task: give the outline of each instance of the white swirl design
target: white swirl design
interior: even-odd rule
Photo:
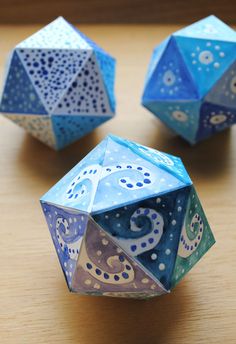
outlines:
[[[124,255],[120,254],[115,255],[107,258],[106,263],[110,267],[120,272],[110,272],[99,267],[90,259],[88,255],[86,250],[85,245],[82,246],[79,262],[83,269],[87,272],[97,280],[104,283],[117,285],[126,284],[134,281],[135,276],[134,271],[132,266],[129,262]]]
[[[70,231],[69,225],[68,221],[64,218],[62,217],[58,217],[56,221],[56,233],[58,242],[63,252],[64,252],[68,255],[70,259],[77,260],[80,246],[81,245],[82,237],[79,237]],[[62,233],[63,231],[63,235],[62,237]]]
[[[197,248],[202,239],[203,231],[204,227],[202,219],[198,213],[196,213],[193,217],[191,221],[190,228],[189,230],[193,233],[194,237],[193,239],[190,239],[187,232],[186,228],[186,224],[183,226],[180,239],[178,254],[180,257],[185,258],[189,257]]]
[[[146,217],[150,220],[152,228],[151,232],[139,238],[119,238],[113,237],[113,241],[120,245],[130,256],[136,256],[152,249],[157,245],[161,238],[163,233],[164,221],[162,215],[153,209],[147,208],[138,208],[131,217],[130,222],[130,230],[137,232],[143,229],[137,226],[136,222],[139,217]]]

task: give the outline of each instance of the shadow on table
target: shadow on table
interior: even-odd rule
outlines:
[[[71,337],[74,341],[77,337],[78,342],[100,344],[115,343],[143,343],[147,344],[164,343],[168,342],[175,337],[175,333],[181,333],[181,328],[183,324],[188,322],[188,315],[193,310],[194,306],[193,300],[190,296],[188,287],[186,281],[179,286],[170,294],[147,300],[137,300],[103,297],[81,296],[71,295],[69,302],[70,304],[58,309],[58,312],[63,312],[63,317],[70,325]]]
[[[23,142],[19,150],[18,160],[22,168],[28,168],[34,172],[39,179],[44,179],[46,183],[50,186],[56,182],[63,176],[87,154],[99,141],[98,135],[96,131],[93,131],[91,134],[87,135],[83,138],[63,149],[59,151],[55,151],[39,141],[28,134],[26,134]]]
[[[208,139],[200,142],[193,146],[188,143],[180,137],[172,134],[164,125],[160,124],[158,126],[158,132],[149,138],[148,145],[152,147],[167,153],[178,156],[181,158],[187,170],[192,176],[197,175],[205,179],[212,178],[216,178],[223,174],[230,159],[231,153],[231,145],[232,127],[214,135]]]

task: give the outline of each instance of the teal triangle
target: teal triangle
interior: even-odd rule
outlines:
[[[219,19],[213,15],[211,15],[178,31],[173,35],[175,36],[179,36],[192,38],[196,38],[212,40],[218,40],[223,41],[236,42],[236,35],[235,31]]]
[[[111,118],[107,116],[90,116],[60,115],[54,115],[50,118],[52,118],[52,122],[57,144],[57,149],[60,149],[68,145],[89,133],[98,126]]]
[[[200,97],[204,97],[218,80],[220,79],[222,75],[229,67],[235,59],[236,49],[236,44],[229,42],[211,41],[194,38],[183,37],[175,36],[177,44],[185,62],[186,66],[189,70],[195,83],[198,85],[198,90]]]
[[[181,55],[178,47],[173,37],[171,37],[159,61],[154,68],[151,76],[150,76],[145,88],[142,101],[145,106],[146,101],[147,102],[151,100],[179,100],[198,99],[198,94],[197,89],[192,77],[189,72]]]
[[[2,112],[12,113],[27,114],[47,114],[47,113],[36,92],[16,52],[14,52],[11,59],[2,95],[1,103],[0,107]]]

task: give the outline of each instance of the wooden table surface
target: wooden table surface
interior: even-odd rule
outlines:
[[[79,343],[83,344],[170,343],[236,343],[236,261],[235,257],[236,243],[235,213],[236,209],[236,127],[219,134],[209,140],[192,147],[169,131],[151,114],[139,105],[147,66],[153,47],[178,26],[80,26],[80,29],[117,58],[117,73],[116,90],[118,107],[116,118],[108,122],[78,142],[59,152],[55,152],[27,134],[23,130],[4,118],[0,117],[0,228],[1,232],[0,303],[0,343]],[[141,143],[181,157],[194,182],[214,233],[217,243],[213,247],[174,290],[171,294],[146,301],[142,301],[72,295],[68,292],[38,200],[45,192],[100,141],[109,132],[135,140]],[[1,75],[8,52],[17,43],[39,28],[35,26],[0,26],[0,57]]]

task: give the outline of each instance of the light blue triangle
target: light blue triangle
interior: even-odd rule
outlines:
[[[211,15],[201,20],[174,33],[174,36],[179,36],[192,38],[196,38],[212,40],[218,40],[223,41],[236,42],[236,35],[235,31],[219,19],[213,15]]]
[[[198,99],[198,94],[196,86],[188,70],[180,53],[177,45],[174,38],[171,37],[159,61],[155,67],[146,85],[142,101],[145,106],[146,102],[153,100],[174,100],[179,99],[183,100],[194,99]]]
[[[92,213],[98,213],[106,210],[110,210],[119,206],[124,206],[133,202],[165,193],[185,186],[185,181],[175,175],[172,170],[163,168],[164,163],[156,164],[154,158],[158,155],[159,160],[168,159],[167,155],[161,155],[154,151],[149,156],[141,151],[140,146],[136,146],[136,144],[118,137],[110,135],[108,138],[106,152],[103,162],[103,167],[96,193],[92,209]]]
[[[21,62],[16,52],[14,52],[12,56],[5,83],[2,96],[0,108],[2,112],[25,114],[47,114],[47,113],[36,92]]]
[[[91,212],[93,201],[97,187],[106,150],[107,142],[107,138],[102,141],[88,154],[73,168],[49,190],[46,194],[42,196],[41,201],[76,209],[87,212]]]
[[[186,65],[189,70],[191,74],[193,79],[198,86],[198,90],[200,97],[204,97],[209,91],[215,83],[219,80],[222,75],[229,67],[235,59],[236,49],[236,44],[228,42],[212,41],[204,40],[200,39],[175,36],[175,38]]]
[[[147,160],[159,168],[173,175],[181,181],[182,181],[185,186],[192,184],[191,180],[180,158],[166,153],[161,152],[157,150],[150,148],[129,140],[121,138],[117,136],[111,135],[109,136],[113,138],[113,140],[129,148],[136,154]]]
[[[192,101],[190,102],[154,102],[146,103],[145,106],[148,109],[153,113],[163,122],[170,128],[177,133],[193,144],[195,143],[196,134],[198,129],[199,121],[199,116],[201,104],[201,101]]]

